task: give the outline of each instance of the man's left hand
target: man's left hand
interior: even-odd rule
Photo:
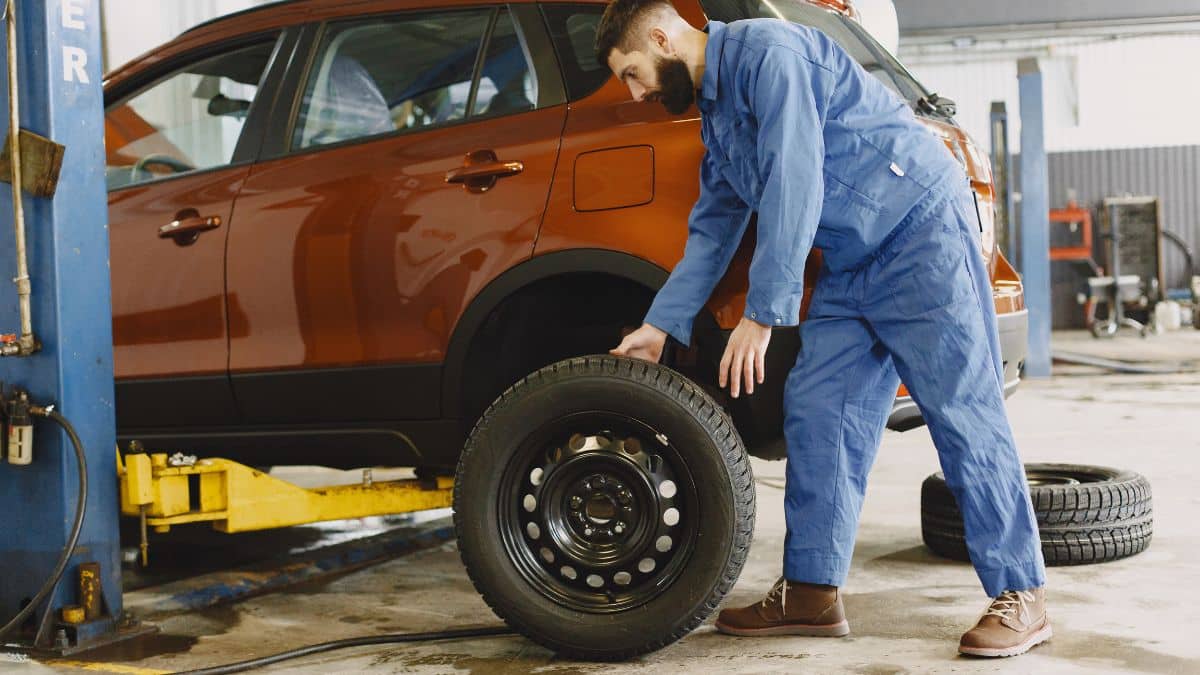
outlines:
[[[719,372],[719,383],[722,388],[729,386],[732,398],[738,398],[742,389],[743,377],[745,393],[753,395],[755,383],[763,383],[765,376],[765,356],[771,335],[771,327],[743,317],[732,333],[720,363]]]

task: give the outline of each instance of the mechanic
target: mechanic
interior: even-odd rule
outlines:
[[[596,55],[627,85],[636,101],[658,101],[673,115],[698,104],[705,152],[700,169],[700,195],[689,217],[686,252],[653,302],[642,327],[627,336],[612,353],[656,362],[668,336],[689,345],[692,324],[734,255],[752,215],[757,211],[757,234],[744,316],[732,332],[720,364],[719,380],[735,399],[764,381],[764,359],[773,327],[798,325],[805,263],[812,246],[822,250],[824,262],[803,327],[801,355],[786,379],[784,432],[788,453],[785,505],[787,529],[782,577],[759,604],[720,612],[717,629],[738,636],[784,635],[843,636],[849,633],[839,590],[847,578],[866,481],[900,381],[907,383],[930,429],[943,471],[963,513],[969,554],[991,602],[976,625],[961,637],[959,652],[985,657],[1021,654],[1052,635],[1044,600],[1044,564],[1027,484],[1004,408],[1001,358],[989,274],[975,239],[980,235],[973,199],[964,171],[937,137],[917,121],[909,107],[822,32],[773,18],[708,23],[703,31],[691,27],[665,0],[615,0],[606,9],[597,32]]]

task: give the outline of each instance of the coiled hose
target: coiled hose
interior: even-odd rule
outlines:
[[[75,430],[68,420],[51,407],[32,406],[29,411],[32,415],[52,420],[64,430],[70,439],[74,449],[79,471],[79,487],[74,521],[70,534],[51,575],[27,605],[19,611],[15,617],[0,628],[0,640],[21,625],[53,591],[61,579],[76,548],[84,520],[88,490],[87,467],[83,445]]]

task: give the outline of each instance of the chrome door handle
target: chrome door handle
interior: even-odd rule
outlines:
[[[157,234],[161,238],[174,238],[177,244],[186,245],[193,243],[201,233],[218,228],[221,224],[221,218],[217,216],[193,216],[178,219],[160,227]]]
[[[509,177],[521,173],[524,169],[523,163],[519,161],[499,161],[492,150],[481,150],[467,154],[465,166],[446,172],[445,177],[445,183],[462,184],[469,192],[480,193],[485,192],[493,187],[499,178]]]

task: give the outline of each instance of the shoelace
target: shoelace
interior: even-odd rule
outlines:
[[[777,598],[781,605],[781,612],[786,614],[786,600],[788,584],[786,577],[781,577],[772,588],[762,602],[764,609],[772,602]]]
[[[1030,591],[1005,591],[997,597],[986,611],[983,616],[996,616],[1002,618],[1015,618],[1024,603],[1035,601],[1035,594]]]

